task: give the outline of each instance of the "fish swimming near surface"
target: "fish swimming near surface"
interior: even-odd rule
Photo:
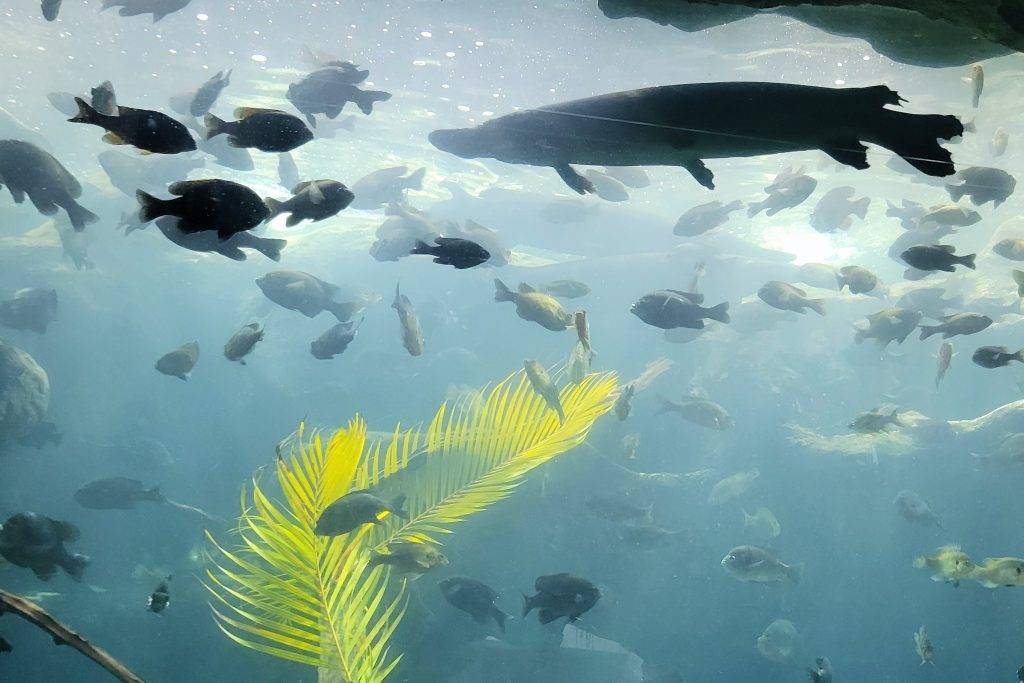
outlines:
[[[75,201],[82,195],[82,186],[54,156],[31,143],[19,140],[0,140],[0,188],[6,186],[16,204],[22,204],[27,196],[37,210],[45,216],[53,216],[60,207],[66,212],[75,231],[81,232],[88,224],[98,221],[99,217]]]
[[[964,125],[954,116],[905,114],[885,107],[901,105],[902,97],[884,85],[862,88],[827,88],[776,83],[729,82],[659,86],[597,96],[499,116],[473,128],[436,130],[428,136],[433,146],[462,158],[492,158],[509,163],[552,167],[569,187],[581,194],[596,191],[592,183],[574,169],[571,164],[614,166],[675,166],[685,168],[703,187],[714,189],[713,173],[703,162],[709,159],[754,156],[819,148],[838,162],[861,170],[868,167],[865,142],[875,143],[899,155],[925,174],[945,177],[955,172],[950,153],[935,142],[963,135]]]
[[[161,613],[169,606],[170,602],[169,583],[172,577],[169,575],[160,583],[147,599],[147,609],[152,612],[157,614]]]
[[[385,91],[363,90],[357,86],[368,76],[368,71],[359,70],[349,63],[345,66],[336,64],[327,65],[309,74],[297,82],[288,86],[286,98],[305,116],[311,127],[316,127],[316,114],[323,114],[329,119],[335,119],[343,110],[346,104],[354,103],[364,115],[371,115],[376,103],[389,101],[393,95]]]
[[[498,597],[498,593],[488,585],[474,579],[458,576],[443,579],[438,585],[441,592],[447,602],[456,608],[468,614],[478,623],[485,623],[488,618],[493,618],[501,631],[505,633],[505,625],[508,615],[495,606],[494,602]]]
[[[49,326],[56,318],[58,300],[56,290],[44,288],[26,288],[17,291],[11,298],[0,301],[0,325],[13,329],[22,330],[27,330],[40,334],[45,334]]]
[[[346,534],[365,524],[382,524],[381,515],[386,512],[403,519],[408,519],[408,514],[403,508],[406,496],[400,493],[390,502],[385,501],[371,493],[370,490],[358,490],[349,492],[326,507],[316,522],[315,533],[320,536],[336,536]]]
[[[917,228],[922,229],[934,226],[940,226],[944,228],[961,227],[968,227],[981,221],[980,213],[972,209],[955,204],[939,204],[931,207],[917,219]]]
[[[526,283],[520,283],[517,291],[511,291],[500,279],[494,279],[495,291],[494,298],[496,302],[505,302],[510,301],[515,303],[518,316],[522,319],[536,323],[551,331],[564,331],[573,324],[573,318],[554,297],[538,291]]]
[[[954,202],[959,201],[963,196],[968,196],[973,204],[978,207],[991,201],[996,208],[1008,199],[1015,189],[1016,181],[1011,175],[1002,169],[972,166],[959,170],[954,178],[960,183],[946,185],[947,191]]]
[[[102,113],[80,98],[75,97],[75,102],[79,109],[78,114],[67,121],[95,125],[107,131],[103,138],[106,143],[117,145],[129,144],[144,152],[160,154],[175,154],[197,150],[197,145],[185,125],[165,114],[156,111],[118,106],[118,115],[114,116]]]
[[[396,311],[399,319],[403,346],[411,356],[417,357],[422,355],[424,351],[424,339],[419,320],[410,300],[400,292],[400,286],[396,284],[395,296],[392,306]]]
[[[729,551],[721,561],[721,566],[729,573],[741,581],[755,583],[778,583],[782,582],[799,583],[803,576],[804,564],[788,565],[781,561],[770,551],[754,546],[745,545],[736,547]]]
[[[185,344],[161,357],[156,363],[155,368],[161,373],[169,376],[173,376],[185,381],[189,378],[189,374],[197,363],[199,355],[199,349],[198,342],[194,341]]]
[[[246,364],[245,357],[249,355],[253,350],[258,342],[262,341],[264,336],[264,330],[260,328],[259,323],[252,323],[243,327],[233,334],[224,347],[224,356],[230,361],[236,361],[242,365]]]
[[[221,239],[216,232],[207,231],[187,233],[180,229],[180,220],[172,216],[162,216],[155,221],[158,230],[171,242],[184,249],[200,253],[217,253],[227,258],[237,261],[246,261],[247,257],[243,249],[251,249],[261,253],[272,261],[280,261],[282,251],[287,245],[287,240],[261,237],[246,231],[237,232],[226,239]],[[126,226],[126,234],[145,225],[139,223],[137,228],[130,224]]]
[[[588,611],[597,603],[601,596],[600,590],[590,581],[568,573],[539,576],[535,582],[535,595],[529,596],[523,595],[523,618],[535,609],[539,609],[539,620],[541,624],[546,624],[562,617],[568,617],[568,622],[572,623],[578,620],[580,616]]]
[[[328,179],[299,182],[292,189],[293,197],[285,201],[269,198],[264,200],[269,212],[268,221],[284,213],[289,213],[286,223],[286,227],[292,227],[305,220],[316,222],[335,216],[351,204],[354,198],[353,193],[341,182]]]
[[[163,18],[188,6],[192,0],[102,0],[101,10],[119,6],[119,16],[128,17],[144,14],[151,14],[153,23],[159,22]]]
[[[673,233],[678,236],[698,236],[726,223],[732,213],[743,208],[744,203],[738,199],[726,204],[720,201],[714,201],[696,206],[688,210],[679,217],[673,229]]]
[[[29,569],[42,581],[49,581],[59,568],[76,581],[80,581],[91,560],[86,555],[70,553],[64,544],[76,541],[80,535],[78,528],[71,523],[54,519],[32,512],[14,514],[0,525],[0,557],[14,565]]]
[[[284,153],[292,151],[313,139],[313,133],[302,120],[295,116],[278,110],[249,107],[241,107],[234,110],[235,121],[225,121],[210,113],[206,114],[204,119],[207,140],[222,134],[228,135],[229,145],[242,148],[254,148],[264,152]]]
[[[136,193],[139,204],[139,220],[144,223],[163,216],[177,217],[176,228],[187,234],[209,231],[215,232],[220,239],[225,240],[238,233],[250,230],[266,220],[270,212],[263,199],[248,187],[231,181],[215,179],[179,181],[168,186],[168,192],[175,197],[168,199],[159,199],[141,190]]]

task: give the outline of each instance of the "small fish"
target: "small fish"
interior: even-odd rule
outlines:
[[[363,294],[353,297],[342,297],[340,287],[302,271],[286,270],[278,270],[265,274],[254,281],[267,298],[285,309],[297,311],[310,318],[314,318],[325,310],[333,314],[339,322],[347,322],[368,304],[381,300],[378,295]]]
[[[343,353],[354,339],[362,320],[358,322],[352,321],[337,323],[322,334],[310,344],[310,352],[313,357],[320,360],[328,360]]]
[[[591,288],[583,282],[572,280],[555,280],[539,287],[539,291],[558,297],[568,299],[572,299],[584,297],[591,292]]]
[[[996,208],[1009,198],[1015,190],[1016,180],[1007,172],[997,168],[972,166],[964,168],[957,172],[955,178],[961,182],[957,184],[947,184],[946,187],[951,199],[955,202],[966,196],[970,197],[971,203],[977,207],[991,201]]]
[[[778,537],[781,533],[781,525],[772,511],[764,507],[758,507],[752,516],[745,510],[741,510],[744,520],[744,531],[753,535],[761,540],[769,541]]]
[[[925,568],[932,572],[932,580],[938,582],[947,582],[957,586],[961,580],[974,578],[978,568],[968,555],[962,551],[958,545],[949,545],[939,548],[935,557],[919,556],[915,559],[913,564],[915,568]]]
[[[987,369],[991,369],[1008,366],[1012,361],[1024,362],[1024,349],[1014,352],[1010,352],[1008,348],[1004,346],[984,346],[977,349],[972,356],[972,361],[976,364]]]
[[[713,486],[708,496],[708,503],[712,505],[721,505],[737,498],[746,493],[760,476],[760,471],[756,467],[748,471],[738,472],[719,481]]]
[[[953,348],[952,344],[948,342],[944,342],[940,347],[938,354],[938,364],[935,382],[936,389],[946,374],[950,365],[953,354]]]
[[[969,208],[963,207],[957,204],[944,204],[930,207],[927,212],[920,216],[917,221],[917,228],[921,229],[931,226],[940,226],[944,228],[968,227],[981,221],[981,214]]]
[[[488,618],[493,618],[501,631],[505,633],[505,625],[508,615],[493,605],[499,594],[489,586],[479,581],[465,577],[456,576],[445,579],[439,582],[438,586],[447,602],[456,608],[472,616],[475,621],[482,624],[486,622]]]
[[[427,168],[423,167],[411,172],[407,166],[399,166],[379,169],[361,178],[352,185],[351,189],[355,196],[351,207],[355,209],[368,210],[376,209],[387,205],[404,203],[407,190],[421,190]]]
[[[568,617],[568,622],[573,623],[583,614],[588,611],[597,603],[601,596],[599,589],[591,582],[580,577],[565,573],[537,577],[535,584],[536,595],[530,596],[523,595],[523,616],[526,617],[533,609],[539,609],[539,620],[541,624],[546,624],[561,617]]]
[[[866,339],[874,339],[884,348],[893,341],[902,344],[909,335],[917,328],[922,316],[921,311],[896,308],[889,308],[867,316],[865,325],[855,325],[856,331],[854,339],[855,343],[861,343]]]
[[[254,148],[264,152],[289,152],[312,140],[313,133],[300,118],[278,110],[247,107],[241,107],[234,110],[235,121],[225,121],[212,114],[207,114],[204,118],[207,139],[226,133],[230,146],[242,148]]]
[[[100,112],[82,99],[76,97],[75,102],[80,112],[68,122],[83,123],[100,127],[107,131],[103,138],[105,142],[116,145],[129,144],[145,152],[161,154],[175,154],[196,150],[197,146],[186,126],[163,113],[155,111],[125,107],[118,107],[118,116],[111,116]]]
[[[230,361],[237,361],[242,365],[246,365],[245,358],[254,348],[257,343],[263,340],[264,330],[260,328],[259,323],[252,323],[243,327],[234,334],[224,346],[224,355]]]
[[[1017,286],[1017,292],[1019,297],[1024,297],[1024,271],[1015,269],[1012,271],[1012,275],[1014,282]]]
[[[735,200],[725,205],[720,201],[714,201],[696,206],[688,210],[679,217],[673,229],[673,233],[678,236],[698,236],[724,224],[728,221],[731,213],[743,208],[744,204],[741,200]]]
[[[286,152],[278,155],[278,168],[279,182],[280,186],[290,192],[294,188],[301,182],[297,165],[292,155]]]
[[[1000,127],[995,132],[989,143],[990,154],[995,158],[1001,157],[1007,150],[1009,139],[1009,135],[1004,129]]]
[[[181,181],[170,185],[167,191],[175,197],[167,200],[157,198],[141,190],[136,193],[140,205],[139,220],[144,224],[162,216],[172,216],[179,219],[176,224],[177,229],[187,234],[213,230],[223,241],[237,233],[250,230],[266,220],[270,212],[263,200],[254,191],[243,185],[228,180],[208,179]]]
[[[16,291],[11,298],[0,302],[0,325],[17,330],[26,330],[41,334],[45,334],[49,326],[56,318],[58,300],[56,291],[52,289],[34,288],[27,288]]]
[[[778,174],[772,183],[765,187],[768,197],[761,201],[748,204],[747,211],[748,218],[756,216],[763,210],[767,209],[766,215],[773,216],[786,208],[793,208],[804,202],[814,191],[818,182],[813,178],[803,173],[803,167],[795,171],[790,168]]]
[[[618,180],[595,169],[587,169],[584,174],[585,178],[590,181],[594,189],[595,194],[603,200],[613,202],[621,202],[629,200],[629,194],[624,184]]]
[[[551,409],[557,413],[560,423],[564,422],[565,418],[558,390],[553,383],[545,369],[535,360],[525,360],[524,367],[528,379],[535,392],[542,397]]]
[[[979,64],[972,65],[970,75],[964,79],[970,84],[972,96],[972,104],[974,108],[978,108],[983,91],[985,78],[983,66]]]
[[[894,500],[894,505],[901,516],[909,522],[942,528],[939,518],[931,509],[921,496],[913,491],[903,490],[898,493]]]
[[[390,566],[399,574],[411,574],[420,576],[437,566],[448,566],[449,560],[434,545],[427,543],[421,543],[394,541],[389,544],[387,553],[373,552],[366,564],[370,567],[385,565]]]
[[[920,227],[920,219],[928,213],[928,209],[921,204],[912,200],[903,199],[899,208],[887,199],[887,205],[886,216],[896,218],[900,221],[902,228],[906,230],[912,230]]]
[[[590,356],[596,355],[592,348],[590,338],[590,331],[586,310],[579,310],[574,313],[573,318],[574,325],[577,332],[578,341]]]
[[[293,197],[285,201],[268,198],[265,201],[269,214],[266,220],[270,220],[284,213],[290,214],[286,221],[286,227],[292,227],[305,220],[316,222],[335,216],[350,205],[354,198],[353,193],[341,182],[328,179],[300,182],[292,188]]]
[[[494,298],[496,302],[505,302],[510,301],[515,303],[517,314],[521,319],[534,322],[551,331],[563,331],[573,324],[573,318],[554,297],[538,291],[525,283],[520,283],[517,292],[511,291],[500,279],[494,279],[495,291]]]
[[[683,531],[671,530],[649,523],[642,524],[628,524],[618,529],[618,536],[625,543],[642,550],[653,550],[668,547],[686,535]]]
[[[175,112],[184,116],[189,115],[196,118],[204,116],[212,109],[223,90],[230,84],[231,70],[226,71],[221,70],[212,76],[200,86],[184,92],[171,98],[170,105]]]
[[[603,168],[605,174],[614,178],[628,187],[636,189],[641,189],[650,186],[650,179],[646,172],[641,168],[612,166]]]
[[[170,604],[169,583],[172,577],[169,575],[166,579],[161,582],[149,597],[147,601],[147,607],[150,611],[158,614],[163,612]]]
[[[405,494],[399,494],[389,503],[372,494],[369,490],[359,490],[349,492],[326,507],[317,520],[315,534],[322,536],[336,536],[349,533],[365,524],[382,524],[381,515],[386,512],[403,519],[408,519],[408,514],[403,508],[406,498]]]
[[[422,355],[424,351],[424,340],[419,320],[409,299],[400,293],[399,285],[396,284],[395,296],[392,306],[397,312],[400,323],[403,346],[411,356],[417,357]]]
[[[877,276],[867,269],[859,266],[845,266],[838,271],[837,280],[840,292],[847,286],[852,294],[866,294],[875,290],[879,283]]]
[[[866,216],[871,201],[870,197],[863,197],[854,201],[855,188],[847,186],[832,189],[821,197],[810,216],[810,224],[819,233],[830,233],[840,230],[848,230],[852,225],[852,216],[856,216],[863,220]]]
[[[165,375],[177,377],[185,382],[188,378],[190,373],[198,361],[199,353],[199,348],[197,340],[185,344],[161,357],[155,364],[156,370]]]
[[[758,290],[758,297],[768,305],[780,310],[791,311],[803,314],[808,307],[823,317],[826,313],[824,299],[812,299],[807,297],[806,291],[784,282],[778,281],[769,281]]]
[[[620,421],[624,421],[630,414],[632,407],[632,400],[635,394],[636,389],[633,383],[628,383],[621,391],[616,399],[613,408],[613,412]]]
[[[487,261],[490,257],[490,253],[481,246],[470,240],[460,238],[444,237],[437,237],[434,241],[434,247],[418,239],[410,254],[432,255],[434,263],[452,266],[457,269],[466,269],[475,267]]]
[[[664,330],[683,327],[691,329],[703,329],[705,325],[705,318],[723,323],[729,323],[729,303],[725,302],[709,308],[702,307],[704,299],[703,295],[668,289],[653,292],[643,296],[631,306],[630,312],[645,323]]]
[[[899,413],[898,409],[894,409],[888,414],[882,413],[878,408],[859,414],[847,426],[854,431],[861,433],[877,433],[885,430],[891,426],[902,426],[903,424],[899,417]]]
[[[756,583],[775,583],[784,582],[799,583],[803,574],[804,564],[788,565],[780,560],[770,551],[754,546],[745,545],[736,547],[729,551],[721,561],[721,566],[728,572],[741,581]]]
[[[768,626],[758,638],[756,644],[758,652],[769,660],[785,664],[790,663],[794,660],[797,647],[800,641],[800,637],[793,623],[785,619],[776,619]]]
[[[709,400],[698,397],[685,397],[681,403],[659,396],[660,407],[657,414],[662,414],[671,412],[679,415],[684,419],[695,424],[720,431],[726,431],[734,426],[734,422],[731,416],[722,406]]]
[[[593,354],[586,349],[585,345],[578,340],[573,347],[566,364],[566,368],[570,382],[574,384],[578,384],[583,381],[590,371],[591,365],[590,365]]]
[[[1024,559],[1009,557],[1004,558],[986,558],[978,569],[973,578],[986,588],[993,589],[1001,587],[1015,587],[1024,586]]]
[[[921,659],[921,665],[930,664],[934,666],[934,647],[930,639],[927,634],[925,626],[922,625],[914,635],[915,646],[917,654]]]
[[[993,252],[1009,260],[1016,261],[1024,261],[1024,239],[1008,238],[1000,241],[992,247]]]
[[[639,433],[631,433],[623,436],[621,443],[622,452],[625,459],[630,460],[635,460],[637,456],[637,451],[641,442],[641,437]]]
[[[920,339],[924,340],[932,335],[941,333],[944,340],[955,336],[976,334],[988,328],[994,322],[990,317],[977,313],[965,312],[955,314],[942,318],[942,323],[938,325],[921,325]]]
[[[912,247],[902,252],[901,257],[910,267],[923,271],[936,271],[955,272],[955,265],[962,265],[972,270],[975,270],[975,260],[976,254],[971,254],[960,256],[955,255],[955,246],[937,244],[935,245],[920,245]]]

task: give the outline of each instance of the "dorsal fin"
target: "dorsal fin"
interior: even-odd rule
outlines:
[[[535,293],[537,290],[533,287],[525,282],[521,282],[518,287],[518,291],[523,294],[530,293]]]
[[[939,245],[934,245],[934,247],[950,254],[955,253],[955,246],[951,245],[941,244],[937,244]]]
[[[284,113],[279,110],[273,109],[250,107],[239,107],[234,110],[234,117],[238,120],[243,120],[257,114],[270,113]]]

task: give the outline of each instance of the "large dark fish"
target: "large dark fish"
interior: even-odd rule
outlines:
[[[235,108],[234,115],[238,121],[225,121],[212,114],[207,113],[204,119],[207,140],[222,134],[227,134],[230,146],[257,149],[261,151],[282,153],[291,151],[313,139],[313,134],[299,118],[278,110],[245,107]]]
[[[135,16],[150,13],[154,24],[166,16],[185,8],[192,0],[103,0],[101,11],[114,7],[120,7],[119,15],[125,17]]]
[[[317,520],[315,531],[316,535],[325,536],[335,536],[348,533],[365,524],[381,524],[380,515],[385,511],[403,519],[408,519],[408,513],[402,508],[407,497],[403,494],[398,494],[390,503],[374,495],[368,490],[359,490],[349,492],[326,507]]]
[[[102,113],[77,96],[75,100],[80,112],[68,122],[91,124],[102,128],[108,132],[103,138],[108,143],[117,145],[128,144],[146,152],[162,154],[173,154],[197,150],[197,145],[185,125],[160,112],[119,106],[117,117]]]
[[[65,210],[75,231],[83,231],[86,225],[99,220],[97,216],[76,202],[82,193],[81,184],[50,154],[30,143],[18,140],[0,140],[0,187],[6,185],[15,203],[23,203],[26,196],[41,214],[50,216],[56,213],[59,206]]]
[[[535,608],[539,609],[539,623],[546,624],[564,616],[571,622],[575,622],[580,616],[592,608],[600,598],[601,594],[597,586],[583,578],[565,573],[537,577],[535,584],[536,595],[532,596],[523,595],[523,617],[527,616]]]
[[[109,510],[114,509],[125,510],[134,509],[138,502],[151,502],[162,503],[166,501],[158,486],[147,488],[141,481],[122,477],[111,477],[93,481],[78,489],[74,495],[74,499],[83,507],[96,510]]]
[[[473,128],[438,130],[428,136],[434,146],[463,158],[494,158],[505,162],[552,167],[570,187],[580,193],[594,192],[594,185],[574,169],[571,164],[618,166],[682,166],[703,186],[713,189],[713,173],[703,164],[706,159],[755,156],[819,148],[840,163],[859,169],[868,168],[866,141],[889,149],[929,176],[948,176],[955,172],[950,153],[935,141],[963,135],[964,126],[955,116],[915,115],[886,109],[886,105],[898,106],[904,100],[887,86],[839,89],[774,83],[729,82],[661,86],[609,94],[504,115]]]
[[[13,515],[0,526],[0,556],[15,565],[30,569],[40,580],[47,581],[53,577],[58,567],[62,569],[76,581],[80,581],[90,559],[83,555],[70,553],[65,547],[64,543],[76,541],[79,536],[79,529],[71,523],[57,520],[36,513],[28,512]]]
[[[508,616],[493,604],[499,594],[489,586],[481,582],[470,578],[457,576],[442,580],[438,585],[445,599],[456,608],[470,615],[478,623],[484,623],[492,617],[503,633],[505,630],[505,622]]]
[[[215,232],[222,241],[234,235],[254,228],[266,219],[270,212],[263,200],[253,191],[245,186],[231,181],[216,179],[179,181],[169,186],[168,192],[175,197],[165,200],[154,197],[141,190],[136,193],[140,206],[138,217],[141,222],[145,223],[163,216],[172,216],[178,219],[176,227],[186,234],[208,231]]]
[[[332,63],[311,73],[298,82],[289,86],[286,97],[306,118],[312,128],[316,126],[315,114],[323,114],[329,119],[335,119],[349,102],[355,103],[362,113],[367,115],[371,114],[375,103],[389,100],[392,94],[381,91],[365,91],[356,86],[367,77],[368,72],[359,70],[349,63]]]

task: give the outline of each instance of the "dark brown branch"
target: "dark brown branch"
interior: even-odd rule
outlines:
[[[54,618],[46,611],[36,604],[0,589],[0,614],[11,612],[50,634],[58,645],[69,645],[106,669],[119,680],[128,683],[145,683],[143,679],[135,674],[101,648],[95,646],[65,625]]]

